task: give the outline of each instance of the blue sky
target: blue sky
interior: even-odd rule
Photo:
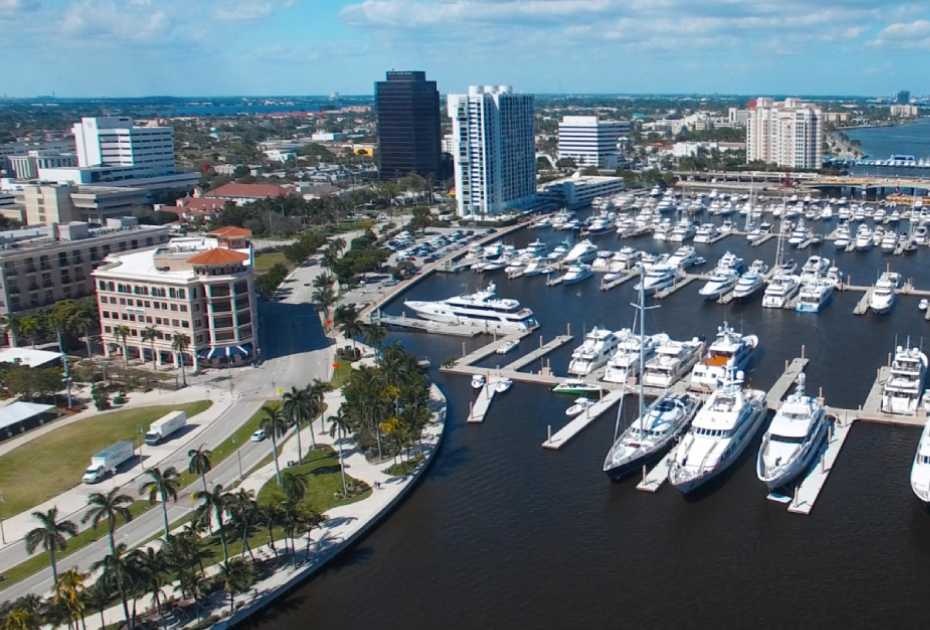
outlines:
[[[520,91],[543,93],[604,93],[887,94],[906,88],[917,94],[930,91],[930,0],[150,0],[0,0],[0,25],[6,52],[1,89],[10,97],[55,93],[60,96],[226,95],[300,94],[371,94],[373,83],[388,69],[422,69],[439,82],[441,92],[463,90],[468,84],[510,84]]]

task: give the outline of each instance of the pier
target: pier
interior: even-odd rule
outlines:
[[[858,316],[865,315],[869,309],[869,305],[874,287],[869,287],[865,292],[863,296],[857,304],[853,311],[853,314]]]
[[[654,493],[658,491],[663,484],[667,481],[670,468],[675,449],[673,447],[669,453],[665,455],[655,467],[647,473],[645,465],[643,469],[643,479],[635,488],[639,490]]]
[[[465,346],[465,342],[462,343],[462,357],[456,361],[468,365],[475,363],[497,352],[498,348],[510,341],[520,341],[531,334],[531,330],[500,337],[488,344],[479,348],[471,353],[466,353]],[[542,345],[542,336],[540,336],[540,345]]]
[[[598,417],[610,408],[623,397],[623,391],[614,390],[602,396],[600,400],[586,409],[583,413],[573,419],[564,427],[552,436],[550,426],[550,435],[546,441],[541,444],[543,448],[558,450],[590,424]]]
[[[768,233],[762,237],[750,243],[750,246],[755,247],[761,246],[769,240],[775,237],[777,235],[773,233]]]
[[[833,468],[852,427],[852,421],[836,418],[828,430],[827,442],[818,462],[795,489],[794,495],[788,508],[789,512],[808,515],[811,511]]]
[[[483,422],[493,400],[496,392],[496,385],[501,379],[500,377],[494,378],[488,374],[485,384],[482,388],[476,400],[470,404],[470,412],[466,422],[471,423],[481,423]]]
[[[802,346],[802,357],[793,359],[790,364],[786,364],[786,370],[779,378],[766,395],[766,402],[769,409],[776,410],[781,406],[781,402],[791,388],[798,376],[808,364],[809,359],[803,357],[804,352]]]
[[[670,295],[676,291],[689,284],[700,276],[690,274],[686,274],[678,279],[677,279],[671,287],[659,291],[654,294],[655,299],[662,299]]]
[[[625,275],[618,279],[614,280],[610,282],[606,282],[602,281],[600,285],[600,291],[608,291],[627,282],[628,281],[640,275],[638,272],[632,272]]]
[[[542,337],[540,337],[541,346],[537,349],[524,356],[517,359],[504,367],[503,370],[510,372],[511,371],[515,372],[541,358],[547,354],[555,350],[573,339],[572,335],[568,334],[559,336],[546,344],[542,344]]]

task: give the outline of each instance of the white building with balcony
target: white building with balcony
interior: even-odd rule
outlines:
[[[595,116],[564,116],[558,127],[558,137],[559,159],[571,159],[579,166],[596,166],[606,168],[616,168],[620,157],[618,142],[621,136],[629,133],[631,125],[629,121],[604,121]]]
[[[779,103],[770,98],[759,98],[749,103],[749,116],[747,122],[747,162],[759,161],[797,169],[815,169],[821,167],[824,132],[823,125],[823,113],[820,107],[794,98],[789,98]]]

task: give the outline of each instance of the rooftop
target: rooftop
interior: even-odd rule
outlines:
[[[252,184],[228,183],[214,190],[209,191],[204,194],[204,198],[245,198],[262,199],[272,197],[285,196],[296,193],[293,189],[271,184]]]
[[[209,232],[209,235],[221,238],[234,238],[238,237],[243,238],[252,236],[252,231],[248,229],[234,226],[226,226]]]
[[[175,282],[182,284],[197,278],[192,265],[184,263],[197,263],[196,259],[205,254],[211,254],[213,250],[236,255],[236,260],[227,262],[243,263],[248,267],[251,263],[251,252],[249,248],[231,250],[223,247],[217,238],[206,236],[176,237],[160,248],[111,254],[106,259],[106,264],[93,272],[94,276],[110,276],[114,274],[155,282]],[[165,270],[163,266],[167,260],[178,265],[175,269]],[[212,264],[221,264],[228,261],[220,261]],[[161,269],[156,264],[156,256],[160,265]]]
[[[215,248],[193,256],[186,261],[192,264],[201,265],[232,264],[244,262],[250,258],[248,254],[224,248]]]
[[[0,363],[14,363],[19,362],[22,366],[33,368],[39,367],[60,359],[61,355],[57,352],[18,347],[13,347],[0,352]]]

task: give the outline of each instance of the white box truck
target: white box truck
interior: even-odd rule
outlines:
[[[172,411],[151,424],[148,431],[145,435],[145,444],[152,446],[157,445],[184,426],[185,426],[187,417],[185,411]]]
[[[130,441],[122,441],[116,443],[92,457],[90,466],[87,469],[82,479],[85,484],[92,484],[100,482],[110,474],[115,474],[116,468],[121,464],[132,458],[134,454],[134,444]]]

